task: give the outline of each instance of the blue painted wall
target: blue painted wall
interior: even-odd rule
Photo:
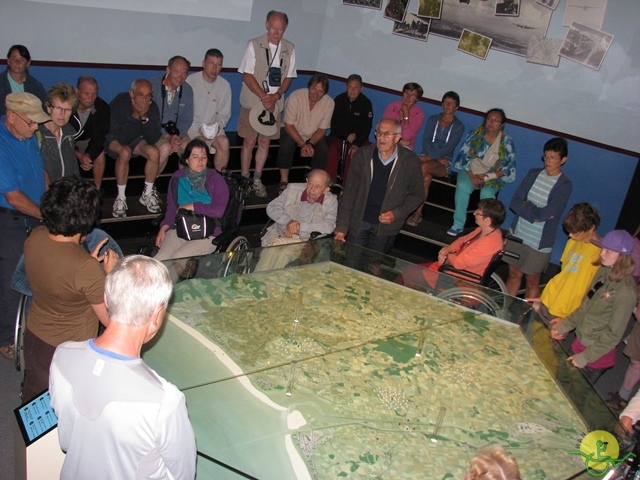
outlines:
[[[614,228],[629,188],[630,183],[638,162],[638,158],[576,141],[569,141],[569,158],[563,169],[573,182],[573,190],[567,209],[577,202],[589,202],[598,208],[603,220],[599,232],[603,234]],[[164,73],[163,68],[128,69],[55,67],[31,67],[30,72],[48,88],[58,81],[66,81],[74,85],[79,75],[89,74],[97,78],[100,86],[100,96],[108,102],[118,93],[128,90],[132,81],[137,78],[150,78]],[[500,194],[500,201],[508,204],[519,182],[529,169],[542,166],[541,158],[543,145],[552,136],[525,127],[506,125],[506,131],[513,137],[516,148],[518,178],[514,184],[507,185]],[[399,94],[393,94],[365,87],[363,92],[370,98],[374,106],[374,121],[379,120],[388,104],[399,98]],[[232,115],[227,130],[232,131],[236,129],[239,112],[238,100],[242,82],[242,76],[235,72],[223,72],[222,76],[230,82],[234,101]],[[482,122],[483,115],[459,111],[458,116],[469,132]],[[558,263],[567,238],[561,229],[557,235],[556,243],[552,255],[552,261]],[[344,83],[331,80],[329,93],[333,98],[344,90]],[[439,107],[422,101],[420,105],[427,116],[441,112]],[[300,75],[293,83],[291,90],[306,87],[310,75]],[[504,224],[508,226],[514,216],[510,211]],[[503,108],[509,117],[508,106],[497,104],[493,106]],[[465,99],[461,98],[463,107]]]

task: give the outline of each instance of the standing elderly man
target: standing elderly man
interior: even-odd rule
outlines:
[[[157,260],[139,254],[122,258],[107,276],[104,289],[109,318],[105,332],[100,337],[86,341],[61,343],[56,350],[51,364],[49,384],[52,406],[58,418],[58,433],[60,445],[66,453],[60,479],[85,478],[99,479],[152,478],[194,479],[196,463],[196,449],[194,433],[188,417],[184,394],[148,367],[140,357],[142,346],[151,340],[161,327],[172,290],[172,285],[167,268]]]
[[[192,124],[187,133],[190,139],[200,138],[208,145],[210,149],[215,150],[214,163],[215,170],[222,171],[227,167],[229,156],[229,141],[225,134],[224,129],[231,116],[231,88],[229,82],[219,75],[223,67],[223,55],[220,50],[213,48],[208,50],[202,63],[203,71],[189,75],[185,82],[192,87],[194,96],[194,114]],[[214,128],[212,136],[206,130]],[[218,127],[213,127],[214,123]]]
[[[35,134],[39,124],[52,120],[42,109],[42,101],[33,94],[22,92],[7,95],[5,102],[6,114],[0,118],[0,203],[0,243],[2,250],[0,257],[0,354],[13,360],[13,338],[15,319],[15,313],[20,295],[11,289],[10,282],[14,270],[22,254],[22,248],[28,234],[39,222],[41,215],[39,207],[40,199],[45,190],[45,177],[43,161]]]
[[[335,235],[336,240],[344,241],[385,253],[389,252],[407,216],[419,206],[424,197],[424,188],[419,157],[411,150],[398,144],[401,138],[402,128],[399,120],[384,118],[379,121],[375,131],[377,144],[359,148],[353,156],[349,176],[339,210]]]
[[[331,121],[331,133],[327,139],[328,147],[328,156],[326,169],[333,178],[338,179],[338,165],[342,154],[343,142],[347,141],[347,149],[344,161],[342,176],[345,181],[352,155],[359,148],[366,144],[370,144],[369,137],[372,127],[373,111],[371,101],[362,92],[363,85],[361,75],[353,74],[348,77],[346,85],[346,91],[338,95],[335,99],[335,106]]]
[[[76,138],[76,148],[75,153],[81,168],[86,171],[92,170],[94,184],[100,189],[105,169],[105,145],[106,137],[109,131],[110,111],[109,106],[103,99],[98,96],[98,84],[96,78],[86,75],[78,77],[76,91],[78,98],[77,106],[73,114],[75,121],[81,128],[80,133]]]
[[[138,79],[133,82],[129,91],[118,94],[112,101],[110,105],[111,114],[110,123],[110,130],[106,140],[106,150],[116,157],[115,169],[118,192],[113,205],[113,217],[126,217],[127,206],[126,201],[126,187],[129,169],[129,162],[132,156],[141,156],[146,159],[145,170],[145,185],[143,193],[139,200],[147,209],[150,213],[159,214],[161,210],[154,187],[154,183],[159,171],[160,157],[167,158],[170,152],[171,145],[166,141],[160,150],[156,145],[161,136],[161,125],[159,108],[153,100],[153,93],[151,83],[145,79]]]
[[[327,95],[329,88],[329,80],[325,74],[316,74],[308,81],[308,88],[296,90],[289,97],[286,103],[284,120],[285,126],[285,132],[281,135],[277,161],[281,179],[279,186],[279,194],[285,189],[288,183],[289,171],[292,165],[296,147],[300,150],[300,155],[304,158],[311,158],[311,168],[322,168],[326,167],[328,149],[324,134],[330,126],[334,107],[334,100]]]
[[[263,198],[268,195],[261,181],[262,171],[266,160],[271,139],[278,139],[280,135],[280,117],[284,104],[284,95],[297,75],[295,65],[295,45],[282,37],[288,25],[288,17],[284,12],[271,11],[267,14],[266,23],[267,34],[249,41],[238,71],[243,74],[243,83],[240,96],[241,110],[238,125],[238,134],[244,138],[241,153],[241,174],[248,178],[253,150],[257,140],[258,146],[255,156],[255,167],[252,187],[256,195]],[[250,120],[251,109],[255,107],[273,114],[276,127],[273,134],[269,136],[261,135],[252,126]]]
[[[153,99],[160,109],[161,129],[161,138],[156,144],[160,151],[158,175],[164,170],[170,153],[183,154],[186,145],[190,140],[188,133],[193,121],[194,101],[193,91],[190,85],[185,83],[190,66],[190,62],[182,56],[174,56],[169,59],[166,74],[150,79],[153,92]],[[162,148],[167,141],[171,149]]]
[[[40,125],[36,133],[44,163],[45,170],[49,184],[61,178],[79,174],[78,160],[75,148],[75,144],[78,133],[75,127],[70,123],[71,113],[77,104],[78,98],[75,90],[69,83],[59,82],[51,87],[47,93],[46,107],[52,120]],[[86,251],[91,253],[97,246],[103,244],[106,238],[108,243],[105,248],[111,248],[122,257],[122,252],[115,240],[104,231],[93,227],[82,240],[81,244]],[[31,297],[32,291],[26,276],[24,258],[22,257],[17,266],[11,284],[13,289]],[[77,119],[73,118],[73,124]]]

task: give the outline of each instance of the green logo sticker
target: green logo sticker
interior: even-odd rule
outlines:
[[[601,476],[605,474],[608,468],[617,466],[625,461],[631,456],[635,456],[632,452],[628,453],[624,458],[618,459],[620,451],[619,444],[613,435],[608,432],[600,430],[596,430],[586,435],[580,445],[580,449],[568,452],[571,454],[577,454],[583,457],[586,470],[591,476]]]

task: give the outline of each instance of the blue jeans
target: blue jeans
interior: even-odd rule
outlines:
[[[87,236],[81,245],[89,254],[105,237],[109,239],[106,245],[100,249],[100,254],[105,252],[107,248],[110,248],[117,253],[121,258],[123,255],[122,251],[114,239],[108,234],[100,229],[94,228]],[[25,295],[32,296],[32,292],[26,275],[24,256],[22,254],[13,274],[11,281],[11,288],[16,291]]]
[[[357,235],[348,235],[347,240],[349,243],[371,249],[372,250],[384,253],[388,253],[393,246],[396,235],[392,235],[380,236],[376,233],[378,228],[378,224],[371,224],[363,221]]]
[[[460,171],[457,176],[457,180],[455,194],[455,208],[453,218],[453,226],[458,228],[463,229],[465,225],[467,216],[466,212],[469,205],[470,194],[478,187],[473,185],[467,171]],[[489,186],[483,186],[480,190],[480,199],[492,198],[495,199],[499,189]]]

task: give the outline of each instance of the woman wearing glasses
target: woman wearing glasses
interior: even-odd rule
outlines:
[[[44,166],[51,182],[68,175],[79,175],[79,166],[75,151],[75,140],[81,125],[72,126],[70,122],[71,115],[78,102],[78,97],[73,87],[69,83],[61,82],[52,86],[47,92],[46,109],[52,120],[39,125],[37,136],[44,162]]]
[[[506,116],[503,110],[495,108],[487,112],[484,123],[478,127],[466,137],[453,165],[458,171],[455,195],[455,208],[452,227],[446,233],[451,236],[458,236],[463,230],[465,225],[470,195],[476,189],[480,189],[480,198],[496,198],[497,193],[502,189],[505,183],[515,182],[516,168],[515,148],[511,137],[504,132],[504,125],[506,121]]]
[[[433,289],[441,277],[433,273],[444,265],[450,265],[459,270],[464,270],[477,275],[482,276],[487,268],[494,254],[503,249],[503,238],[500,227],[506,216],[506,210],[503,204],[497,199],[484,199],[479,202],[474,215],[477,228],[469,234],[459,238],[450,245],[442,248],[439,252],[437,261],[408,267],[402,272],[402,278],[397,282],[415,288],[425,287],[425,280]],[[455,276],[455,272],[449,274]]]
[[[606,369],[614,367],[616,354],[616,346],[622,338],[630,317],[635,307],[637,299],[636,285],[632,276],[634,265],[631,255],[634,244],[632,236],[624,230],[614,230],[605,235],[601,241],[591,240],[602,249],[598,263],[599,268],[591,283],[591,287],[583,299],[579,308],[565,318],[555,318],[550,321],[552,339],[563,340],[568,332],[575,329],[576,337],[571,346],[574,355],[567,359],[575,366],[585,370],[587,376],[596,379]]]

